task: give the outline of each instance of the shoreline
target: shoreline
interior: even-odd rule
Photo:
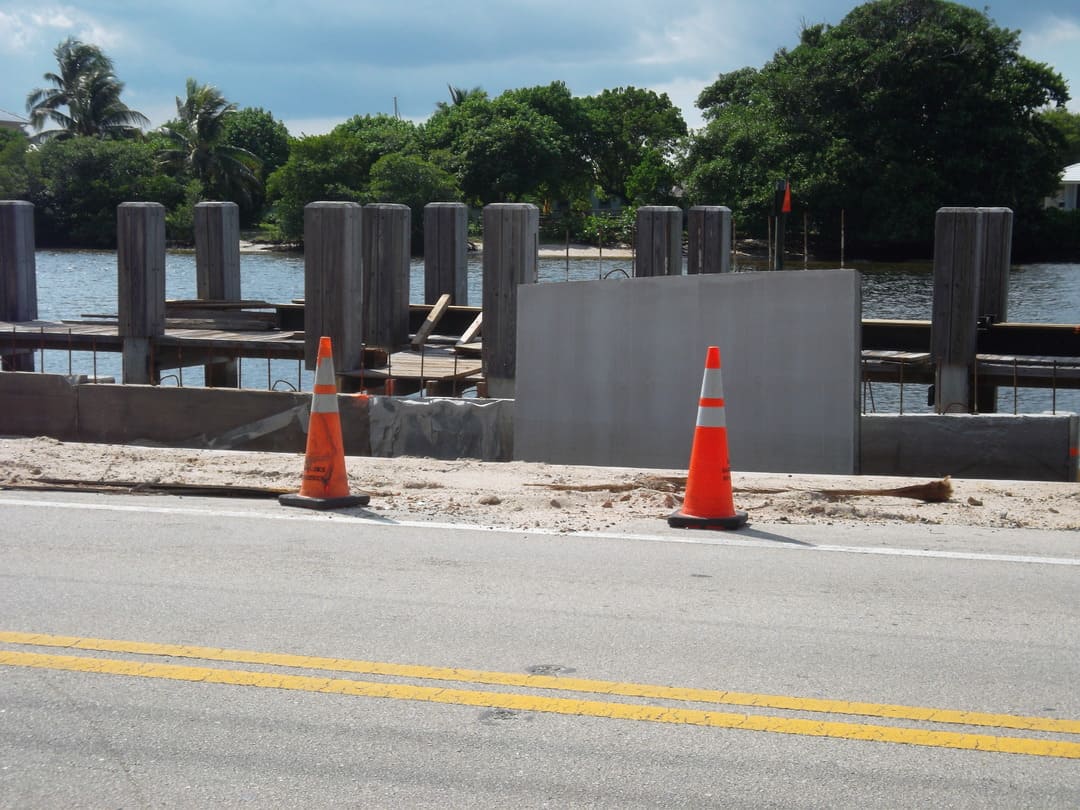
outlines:
[[[541,244],[538,249],[538,258],[549,259],[569,258],[574,259],[633,259],[635,250],[627,246],[602,248],[579,243],[572,243],[569,245]],[[240,253],[303,253],[299,249],[240,239]],[[470,243],[477,247],[468,251],[468,256],[479,256],[483,255],[482,242],[472,239]]]

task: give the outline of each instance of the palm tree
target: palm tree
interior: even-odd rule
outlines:
[[[31,126],[40,131],[33,138],[34,142],[77,136],[128,137],[150,122],[144,115],[127,107],[119,98],[124,86],[116,77],[111,60],[96,46],[83,43],[73,38],[68,38],[57,46],[54,52],[60,73],[47,73],[43,76],[52,86],[34,89],[27,97],[27,109]],[[47,121],[55,123],[58,129],[42,130]]]
[[[165,163],[187,171],[201,182],[206,193],[218,199],[231,199],[237,197],[246,202],[250,202],[252,192],[261,184],[257,173],[262,162],[251,151],[225,143],[225,120],[237,111],[237,105],[228,101],[217,88],[189,78],[186,84],[186,98],[176,98],[177,119],[164,125],[162,129],[174,146],[161,154]]]
[[[468,89],[453,86],[448,84],[448,88],[450,100],[450,104],[441,101],[436,104],[437,110],[444,110],[452,106],[457,106],[462,104],[469,100],[477,98],[486,98],[486,92],[479,86]]]

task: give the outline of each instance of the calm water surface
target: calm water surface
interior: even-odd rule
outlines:
[[[78,319],[88,315],[116,315],[117,275],[115,252],[75,251],[39,251],[36,255],[39,317],[47,320]],[[1080,324],[1080,264],[1034,264],[1014,267],[1010,276],[1009,321]],[[877,264],[856,262],[851,265],[861,273],[863,318],[931,319],[932,273],[930,263]],[[303,297],[304,262],[301,254],[246,253],[241,256],[241,290],[244,298],[280,302]],[[540,259],[539,274],[541,283],[607,278],[614,284],[632,270],[630,259]],[[1002,411],[1039,412],[1052,409],[1080,412],[1080,391],[1058,391],[1055,398],[1049,391],[1000,389],[998,406]],[[243,367],[244,387],[310,388],[311,378],[293,362],[248,360]],[[111,353],[98,353],[96,360],[87,353],[66,352],[46,352],[45,370],[57,373],[94,373],[120,377],[119,356]],[[171,299],[195,298],[195,254],[192,252],[169,252],[166,262],[166,296]],[[864,411],[891,412],[898,410],[899,392],[896,385],[875,384],[863,390]],[[925,386],[906,385],[904,393],[904,412],[927,412]],[[469,304],[479,305],[481,298],[481,260],[477,255],[469,261]],[[410,301],[423,301],[423,261],[412,262]],[[184,369],[184,385],[203,385],[201,369]],[[760,265],[739,263],[736,270],[760,269]],[[179,384],[179,377],[166,377],[162,384]]]

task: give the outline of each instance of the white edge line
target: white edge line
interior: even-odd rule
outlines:
[[[1080,566],[1080,558],[1068,558],[920,549],[796,544],[727,536],[692,534],[676,536],[603,532],[572,531],[537,528],[518,528],[442,522],[384,520],[340,513],[303,510],[282,512],[251,511],[178,507],[139,506],[0,498],[0,504],[36,508],[82,509],[96,511],[129,512],[171,515],[206,515],[225,518],[300,521],[342,521],[389,528],[425,528],[458,531],[477,531],[535,536],[628,540],[645,542],[736,547],[760,549],[926,558],[1059,566]]]

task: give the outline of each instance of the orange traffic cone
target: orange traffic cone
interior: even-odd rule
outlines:
[[[323,336],[320,340],[306,446],[305,465],[300,492],[280,495],[279,502],[284,505],[323,510],[364,505],[371,499],[367,494],[351,495],[348,486],[333,364],[331,338]]]
[[[747,513],[735,510],[733,502],[719,347],[708,347],[683,507],[668,517],[669,526],[681,528],[705,528],[738,529],[747,523]]]

